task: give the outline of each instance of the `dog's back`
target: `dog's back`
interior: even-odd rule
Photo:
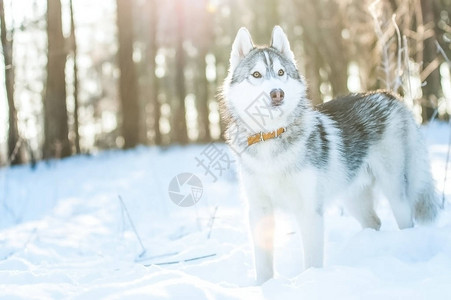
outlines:
[[[428,222],[434,220],[438,212],[439,206],[428,164],[426,147],[423,143],[423,139],[411,113],[398,97],[386,91],[380,91],[361,94],[353,94],[330,101],[315,107],[318,112],[326,115],[333,120],[340,133],[342,143],[341,148],[342,156],[345,161],[346,171],[351,186],[354,179],[358,182],[354,196],[368,198],[373,187],[379,188],[389,200],[393,208],[396,219],[400,228],[412,227],[414,219],[419,222]],[[370,180],[362,184],[357,176],[369,176]],[[380,221],[376,221],[377,225],[368,227],[379,228]]]

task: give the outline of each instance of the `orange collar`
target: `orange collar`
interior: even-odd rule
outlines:
[[[259,142],[264,141],[278,137],[283,133],[286,132],[286,128],[283,127],[276,130],[269,132],[265,133],[261,132],[251,136],[247,138],[248,144],[248,146],[250,146],[254,144]]]

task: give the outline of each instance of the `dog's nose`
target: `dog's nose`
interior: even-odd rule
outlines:
[[[274,89],[270,92],[270,96],[272,101],[272,105],[277,106],[281,105],[282,102],[284,98],[284,91],[281,89]]]

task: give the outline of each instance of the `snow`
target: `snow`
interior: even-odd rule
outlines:
[[[383,223],[381,231],[362,230],[356,221],[338,207],[331,207],[326,213],[325,267],[301,272],[301,245],[289,219],[282,215],[278,216],[276,251],[276,277],[261,286],[254,286],[251,247],[247,233],[246,213],[236,174],[236,163],[215,178],[201,167],[196,159],[209,149],[207,145],[168,148],[142,147],[128,151],[108,151],[96,155],[75,157],[59,161],[41,162],[33,170],[28,166],[0,169],[0,299],[304,299],[451,299],[451,169],[445,191],[447,201],[438,221],[433,225],[398,231],[386,201],[381,201],[378,211]],[[443,190],[449,128],[446,124],[434,123],[423,129],[429,146],[432,169],[440,194]],[[203,196],[195,206],[179,207],[170,200],[167,187],[173,177],[184,172],[195,173],[203,183]],[[223,154],[233,159],[225,145],[214,144]],[[119,197],[124,201],[125,209],[121,204]]]

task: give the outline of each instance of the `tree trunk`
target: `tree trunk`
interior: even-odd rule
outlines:
[[[211,140],[210,135],[209,108],[209,83],[207,79],[206,68],[207,68],[206,59],[209,49],[212,49],[214,43],[213,22],[211,14],[207,9],[208,1],[202,1],[203,6],[201,7],[202,11],[202,19],[204,26],[200,26],[200,31],[198,34],[199,39],[197,42],[199,48],[199,52],[197,64],[198,68],[198,74],[196,88],[197,91],[196,96],[196,107],[198,115],[197,120],[199,134],[198,141],[204,143]]]
[[[184,48],[183,49],[185,23],[184,10],[184,4],[185,0],[176,0],[176,20],[177,24],[176,31],[176,47],[175,62],[176,72],[175,78],[176,100],[173,104],[173,111],[171,131],[174,141],[183,144],[187,144],[188,140],[186,118],[186,110],[185,106],[186,88],[184,71],[186,63]]]
[[[124,149],[135,147],[139,142],[139,132],[140,128],[139,115],[139,106],[135,68],[133,58],[133,1],[127,0],[117,0],[117,16],[118,38],[119,45],[118,52],[118,57],[120,73],[119,85],[119,89],[122,117],[122,135],[124,139]]]
[[[147,57],[147,62],[149,65],[148,69],[150,70],[149,77],[149,81],[147,93],[150,102],[152,114],[150,125],[154,133],[154,144],[161,145],[162,139],[160,128],[161,108],[158,97],[159,93],[159,78],[155,75],[156,65],[155,59],[158,51],[157,36],[158,19],[157,0],[149,0],[145,3],[147,4],[148,22],[148,28]]]
[[[323,102],[321,93],[320,89],[321,81],[321,77],[319,72],[321,65],[321,59],[319,54],[315,46],[315,45],[308,43],[306,39],[304,39],[305,43],[304,48],[306,57],[308,57],[308,60],[306,64],[306,79],[308,87],[308,96],[311,101],[313,105],[321,104]]]
[[[71,155],[71,149],[68,137],[68,119],[66,103],[66,93],[65,70],[66,59],[65,40],[62,33],[62,26],[61,5],[60,0],[48,0],[47,23],[48,47],[47,77],[44,104],[44,125],[45,137],[43,153],[43,158],[59,158]]]
[[[279,24],[279,17],[278,2],[280,1],[274,0],[254,0],[250,2],[252,12],[254,10],[253,21],[252,36],[255,43],[260,44],[268,44],[270,41],[271,32],[274,26]]]
[[[205,50],[207,49],[200,49],[197,66],[199,67],[198,73],[198,79],[196,85],[196,91],[197,89],[196,98],[197,122],[199,135],[198,137],[198,141],[204,143],[210,141],[209,116],[208,97],[209,99],[209,83],[206,77],[206,69],[207,65],[205,60],[207,52]]]
[[[79,109],[78,92],[79,88],[78,85],[79,81],[78,80],[78,75],[77,52],[77,45],[75,31],[75,27],[73,7],[73,2],[74,1],[70,0],[70,10],[71,32],[70,36],[72,48],[73,58],[73,68],[74,84],[73,82],[74,88],[73,94],[74,102],[74,125],[75,141],[74,141],[76,153],[79,154],[81,153],[80,145],[79,124],[78,107]]]
[[[316,11],[315,15],[318,16],[316,24],[318,32],[312,34],[317,34],[320,39],[318,44],[316,45],[323,58],[323,61],[327,63],[330,69],[329,72],[328,79],[331,85],[333,97],[345,95],[348,93],[347,84],[347,71],[348,59],[347,50],[344,45],[341,35],[343,28],[338,4],[334,1],[329,0],[326,5],[317,2],[311,3]]]
[[[14,79],[13,56],[12,38],[8,39],[5,21],[4,5],[4,1],[0,0],[0,10],[1,40],[3,52],[5,71],[5,85],[7,98],[9,117],[8,142],[8,160],[11,159],[10,164],[21,164],[23,161],[20,149],[20,141],[17,118],[17,113],[14,101]]]
[[[321,67],[328,72],[328,80],[331,84],[334,97],[348,93],[347,84],[347,67],[349,59],[347,52],[342,40],[341,34],[343,27],[340,18],[338,4],[330,0],[324,2],[311,2],[304,0],[300,0],[299,5],[305,8],[298,11],[300,24],[303,29],[303,41],[306,54],[312,54],[317,57],[313,62],[310,62],[311,57],[306,57],[307,61],[307,69],[316,68],[318,72],[310,71],[309,73],[319,78],[307,78],[307,82],[312,81],[316,86],[312,86],[312,96],[318,93],[319,86],[323,80],[319,75],[319,70]],[[315,103],[321,103],[323,99],[313,99]]]
[[[441,89],[440,75],[438,67],[431,72],[429,76],[425,78],[426,83],[422,88],[423,95],[422,110],[422,115],[423,123],[429,121],[434,113],[434,111],[437,106],[438,94]],[[435,32],[436,22],[434,12],[434,4],[432,0],[421,0],[421,5],[423,20],[425,26],[432,23],[433,25],[434,34],[423,41],[423,69],[431,64],[437,56],[436,45],[435,46],[436,36]]]

